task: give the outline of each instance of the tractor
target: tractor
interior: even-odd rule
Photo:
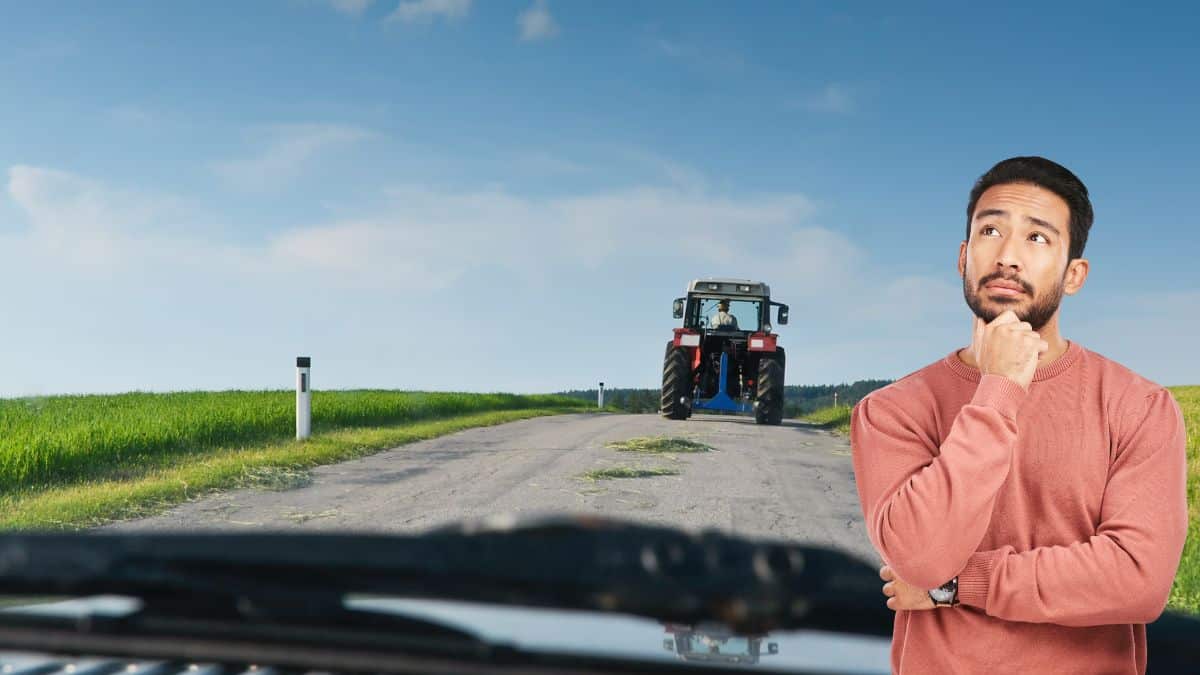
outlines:
[[[778,343],[770,322],[772,308],[778,308],[777,323],[784,326],[788,319],[788,306],[771,300],[767,284],[741,279],[707,278],[691,281],[686,297],[674,299],[672,316],[683,319],[683,325],[674,329],[674,338],[666,344],[661,395],[661,412],[664,417],[680,420],[690,417],[694,411],[753,413],[758,424],[780,424],[783,418],[785,353]]]
[[[761,644],[766,634],[743,634],[735,633],[726,626],[718,623],[694,625],[664,623],[665,632],[671,636],[663,640],[663,649],[676,653],[681,660],[715,663],[758,664],[763,653]],[[779,645],[775,642],[768,642],[766,654],[774,655],[779,653]]]

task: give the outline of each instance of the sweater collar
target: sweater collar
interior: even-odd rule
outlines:
[[[1037,382],[1049,379],[1061,374],[1070,368],[1082,353],[1083,349],[1079,344],[1068,339],[1068,349],[1054,361],[1037,368],[1032,381]],[[961,349],[956,349],[943,359],[944,363],[957,374],[973,382],[979,382],[981,378],[981,373],[978,369],[968,365],[961,360],[958,355]]]

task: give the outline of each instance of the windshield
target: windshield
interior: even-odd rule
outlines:
[[[711,330],[726,330],[757,331],[761,329],[760,320],[763,302],[750,300],[717,298],[698,298],[698,311],[701,318],[701,325]]]
[[[951,12],[890,3],[501,0],[6,2],[0,24],[0,632],[32,605],[74,616],[62,630],[117,629],[89,618],[96,597],[126,606],[140,646],[165,637],[144,632],[184,626],[199,644],[238,639],[296,657],[310,644],[432,646],[439,658],[501,658],[505,644],[575,654],[595,652],[685,667],[705,660],[787,670],[843,667],[868,672],[963,672],[1009,657],[1016,672],[1146,672],[1161,618],[1200,616],[1200,231],[1192,208],[1200,175],[1200,51],[1195,4],[1090,3],[1073,12],[961,3]],[[261,662],[263,670],[338,672],[337,663]],[[258,663],[217,653],[212,664]],[[45,644],[79,652],[59,633]]]

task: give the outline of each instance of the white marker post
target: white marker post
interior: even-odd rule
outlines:
[[[297,369],[296,392],[296,440],[303,440],[309,438],[311,431],[311,382],[310,375],[311,357],[297,357],[296,362]]]
[[[604,404],[604,383],[600,381],[599,385],[598,396],[598,407],[603,410]]]

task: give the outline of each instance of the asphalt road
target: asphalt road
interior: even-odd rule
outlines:
[[[410,532],[499,513],[528,515],[566,512],[598,514],[695,530],[715,528],[744,535],[834,546],[876,563],[878,559],[866,536],[854,486],[847,438],[787,419],[782,426],[757,425],[749,418],[697,415],[686,421],[670,421],[656,415],[575,414],[537,418],[470,430],[381,452],[369,457],[314,469],[308,485],[282,491],[238,490],[187,503],[159,516],[110,525],[106,531],[175,531],[264,529]],[[688,438],[713,446],[714,452],[663,455],[622,452],[605,447],[605,442],[660,435]],[[679,474],[593,481],[581,476],[587,472],[611,467],[668,468]]]

